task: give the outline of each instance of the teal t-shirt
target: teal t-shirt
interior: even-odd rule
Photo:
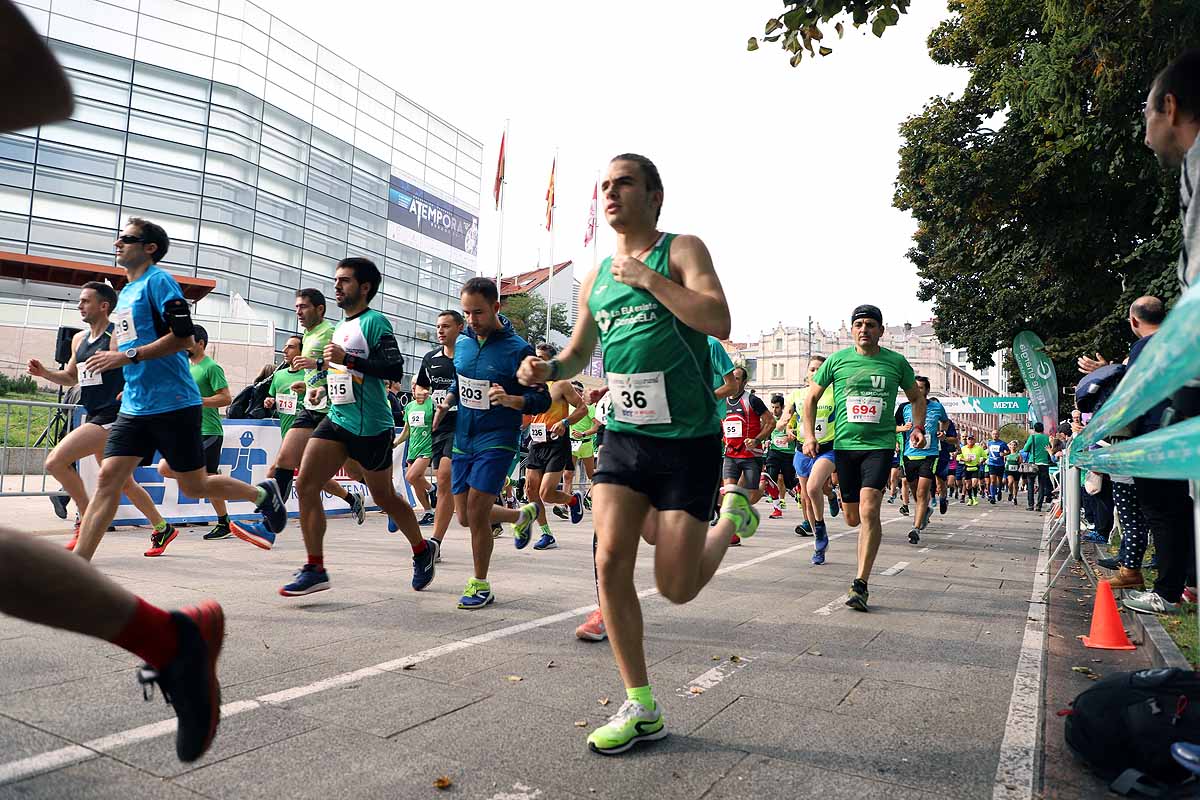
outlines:
[[[329,364],[326,377],[327,389],[330,402],[329,420],[356,436],[375,436],[394,429],[394,420],[383,379],[348,369],[343,365]],[[343,348],[347,354],[361,358],[368,358],[379,350],[383,338],[394,336],[392,327],[384,315],[377,310],[369,308],[355,317],[345,319],[337,325],[331,341]]]

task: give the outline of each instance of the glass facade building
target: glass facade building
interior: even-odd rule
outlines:
[[[482,144],[251,3],[240,0],[16,0],[66,68],[77,97],[70,121],[0,136],[0,251],[112,265],[112,240],[127,216],[143,216],[164,225],[173,242],[162,264],[171,273],[214,279],[218,288],[196,305],[198,314],[228,315],[235,294],[249,302],[253,314],[275,322],[278,347],[296,324],[292,306],[297,288],[314,285],[330,295],[335,262],[351,254],[372,258],[385,276],[374,306],[389,316],[410,366],[432,346],[436,313],[457,305],[457,287],[475,273]],[[329,318],[341,317],[330,299]]]

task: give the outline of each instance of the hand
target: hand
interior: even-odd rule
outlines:
[[[1077,421],[1072,421],[1071,426],[1074,435],[1080,434],[1084,429],[1084,425]]]
[[[562,437],[567,431],[565,423],[561,421],[551,427],[549,432],[552,438],[558,439]]]
[[[588,391],[586,400],[589,405],[597,403],[604,395],[607,391],[607,387],[601,387],[596,389],[592,389]]]
[[[911,422],[901,426],[900,430],[903,432],[911,432],[913,429],[913,425]]]
[[[130,363],[129,358],[125,356],[123,352],[115,351],[100,351],[92,355],[85,363],[85,368],[92,373],[99,373],[122,367]]]
[[[440,404],[435,407],[434,417],[432,424],[432,429],[436,430],[439,427],[444,416],[448,410],[444,404]]]
[[[797,441],[797,439],[794,431],[788,430],[786,437],[787,442],[793,442]]]
[[[326,362],[342,365],[344,365],[346,355],[346,351],[340,346],[331,342],[325,347],[323,355]]]
[[[303,369],[317,369],[318,367],[316,359],[305,356],[298,356],[291,362],[291,367],[293,371]]]
[[[1082,356],[1077,359],[1078,369],[1081,374],[1088,374],[1097,369],[1111,363],[1099,353],[1095,353],[1095,360],[1086,356]]]
[[[275,406],[276,401],[275,401],[274,397],[268,396],[263,400],[263,407],[267,409],[273,409]]]
[[[307,393],[307,405],[314,407],[319,407],[323,404],[324,396],[324,387],[316,386],[318,387],[311,387]]]
[[[914,449],[924,449],[926,442],[925,430],[917,428],[910,431],[910,442]]]
[[[289,388],[293,393],[300,392],[306,392],[307,388],[306,384],[302,381],[296,381],[291,384]]]
[[[517,375],[518,380],[522,385],[529,386],[546,383],[550,377],[551,369],[548,362],[534,356],[527,356],[518,368]]]
[[[818,455],[819,451],[819,444],[813,439],[809,439],[803,444],[802,448],[803,452],[807,457],[815,459]]]
[[[48,370],[46,368],[38,359],[30,359],[28,363],[28,374],[37,377],[46,378]]]
[[[491,405],[501,405],[516,410],[521,410],[524,404],[524,398],[507,394],[503,387],[498,384],[492,384],[488,394]]]
[[[393,442],[393,449],[401,446],[404,442],[404,438],[401,436],[397,436]]]
[[[613,278],[623,284],[637,288],[648,290],[656,273],[649,269],[642,261],[627,255],[618,255],[612,257],[611,266],[611,273]]]

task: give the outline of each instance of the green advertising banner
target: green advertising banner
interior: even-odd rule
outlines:
[[[938,397],[939,400],[949,414],[1008,414],[1026,416],[1029,409],[1029,401],[1027,397],[1004,396],[988,397]]]
[[[1044,343],[1037,335],[1029,331],[1022,331],[1014,338],[1013,353],[1021,376],[1026,386],[1033,419],[1042,421],[1048,434],[1054,434],[1057,429],[1058,407],[1058,390],[1056,374],[1053,364],[1044,352]]]

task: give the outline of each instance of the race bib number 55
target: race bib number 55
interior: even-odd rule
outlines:
[[[851,423],[868,424],[880,423],[884,403],[880,398],[867,396],[847,396],[846,404],[847,421]]]
[[[667,397],[664,374],[660,372],[621,374],[609,373],[609,393],[612,398],[612,408],[609,417],[633,425],[664,424],[672,421]]]

